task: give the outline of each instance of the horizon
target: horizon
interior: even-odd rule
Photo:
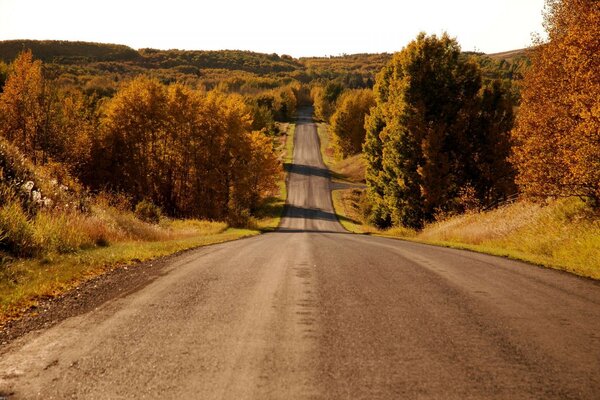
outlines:
[[[101,45],[108,45],[125,46],[139,52],[142,50],[177,51],[212,51],[216,52],[225,51],[236,51],[270,55],[271,54],[277,54],[279,57],[291,55],[285,53],[265,52],[257,51],[249,49],[239,49],[231,48],[215,49],[189,48],[168,48],[146,47],[135,48],[124,43],[119,43],[77,40],[49,39],[28,39],[18,38],[16,39],[0,39],[0,43],[7,42],[18,42],[22,41],[43,42],[56,42],[77,43],[81,43]],[[408,42],[401,48],[392,52],[377,52],[373,53],[367,52],[349,53],[325,55],[310,55],[297,57],[291,56],[293,59],[312,58],[331,58],[361,55],[368,55],[387,54],[391,55],[402,50],[408,43]],[[477,50],[466,50],[461,46],[461,52],[474,52],[487,55],[493,55],[527,50],[528,47],[509,49],[492,53],[488,53]],[[439,36],[441,34],[435,34]]]
[[[307,0],[302,8],[294,9],[292,4],[278,4],[271,0],[262,0],[251,4],[233,0],[227,0],[217,4],[190,4],[184,0],[173,0],[168,8],[160,7],[164,4],[156,0],[145,2],[134,1],[121,4],[115,0],[82,5],[73,0],[57,0],[51,3],[35,0],[26,3],[15,0],[0,0],[0,40],[49,40],[120,44],[136,49],[150,48],[160,50],[240,50],[269,54],[290,55],[295,58],[312,57],[336,57],[341,55],[391,53],[399,51],[421,32],[439,35],[445,32],[459,42],[463,51],[474,51],[490,54],[500,53],[530,47],[532,35],[542,34],[542,15],[544,0],[521,1],[517,0],[499,0],[483,4],[475,0],[460,0],[451,4],[438,0],[431,0],[417,4],[387,4],[382,0],[373,0],[366,9],[363,2],[351,1],[340,7],[337,2],[321,4],[315,0]],[[30,12],[31,8],[37,9],[35,15]],[[95,17],[93,21],[88,19],[92,13]]]

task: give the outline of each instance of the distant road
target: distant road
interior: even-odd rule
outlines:
[[[600,399],[600,286],[595,282],[564,273],[485,255],[375,237],[347,234],[338,223],[331,206],[328,173],[320,158],[317,133],[306,111],[298,120],[294,158],[289,179],[289,203],[280,231],[238,241],[206,247],[176,257],[160,277],[137,292],[108,301],[92,312],[67,319],[52,328],[29,334],[9,344],[0,356],[0,394],[22,399],[249,399]]]

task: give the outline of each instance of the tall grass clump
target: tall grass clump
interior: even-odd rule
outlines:
[[[43,248],[37,239],[34,227],[19,203],[15,201],[11,201],[0,208],[0,248],[4,251],[12,255],[19,257],[33,257],[40,253]]]

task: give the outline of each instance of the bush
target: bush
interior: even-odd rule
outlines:
[[[150,223],[156,224],[160,222],[161,212],[160,208],[152,203],[145,200],[137,204],[135,210],[135,214],[137,218],[145,222]]]
[[[0,208],[0,248],[17,257],[32,257],[40,253],[41,249],[40,244],[36,238],[35,231],[33,227],[19,203],[12,201]]]

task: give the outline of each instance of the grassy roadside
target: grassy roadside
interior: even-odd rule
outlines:
[[[284,173],[278,183],[279,189],[278,195],[266,199],[262,206],[256,213],[256,217],[250,224],[252,228],[255,228],[263,232],[267,232],[275,230],[279,225],[287,197],[287,165],[291,164],[293,157],[293,149],[295,129],[296,125],[293,123],[281,124],[280,129],[285,132],[279,139],[277,146],[277,151],[286,171]]]
[[[458,249],[464,249],[523,261],[551,268],[563,270],[582,276],[600,279],[600,220],[580,199],[565,199],[554,201],[544,205],[522,201],[493,210],[456,216],[427,225],[424,229],[418,232],[404,228],[392,228],[388,230],[379,230],[363,222],[360,212],[360,190],[356,189],[333,190],[332,198],[335,211],[343,227],[351,232],[396,238]]]
[[[422,231],[417,232],[404,228],[392,228],[388,230],[380,230],[363,222],[360,213],[360,191],[356,189],[334,190],[332,194],[333,205],[340,221],[346,230],[356,233],[389,237],[446,247],[468,250],[514,259],[569,272],[594,279],[600,279],[600,219],[592,213],[580,199],[562,199],[542,205],[522,201],[490,211],[460,215],[427,225]]]
[[[105,205],[96,209],[93,217],[80,218],[75,221],[46,221],[47,229],[57,226],[63,227],[50,236],[58,242],[75,242],[73,249],[66,252],[54,251],[36,257],[16,258],[5,257],[0,251],[0,327],[9,320],[17,317],[43,299],[52,298],[75,288],[85,281],[117,268],[170,255],[187,249],[239,239],[275,229],[279,224],[287,195],[285,174],[279,183],[279,193],[266,201],[258,212],[258,217],[251,218],[248,229],[236,229],[228,227],[226,223],[191,220],[172,220],[163,218],[159,224],[149,224],[139,220],[130,213]],[[279,138],[277,146],[282,162],[289,163],[292,159],[295,124],[282,124],[281,128],[286,133]],[[93,242],[82,245],[74,235],[81,236],[80,228],[71,229],[73,224],[80,226],[84,224],[86,233]]]
[[[146,261],[172,254],[184,250],[206,245],[224,242],[258,234],[256,230],[228,228],[224,223],[202,223],[202,229],[197,229],[195,221],[175,221],[172,228],[173,239],[157,241],[128,241],[115,243],[105,247],[97,247],[68,254],[50,254],[38,259],[20,259],[3,265],[0,271],[0,326],[9,319],[16,317],[42,299],[54,297],[76,287],[84,281],[113,269],[142,261]]]
[[[463,249],[510,258],[565,271],[600,280],[600,217],[596,215],[579,199],[565,199],[553,201],[543,205],[522,201],[493,210],[456,216],[430,224],[419,232],[402,227],[380,230],[366,223],[362,214],[362,187],[332,190],[332,202],[339,221],[346,230],[354,233],[375,235],[408,240],[452,248]],[[326,124],[320,123],[318,127],[322,155],[325,163],[333,172],[334,181],[341,181],[346,183],[359,182],[364,178],[364,160],[358,156],[351,157],[344,160],[336,160]]]

